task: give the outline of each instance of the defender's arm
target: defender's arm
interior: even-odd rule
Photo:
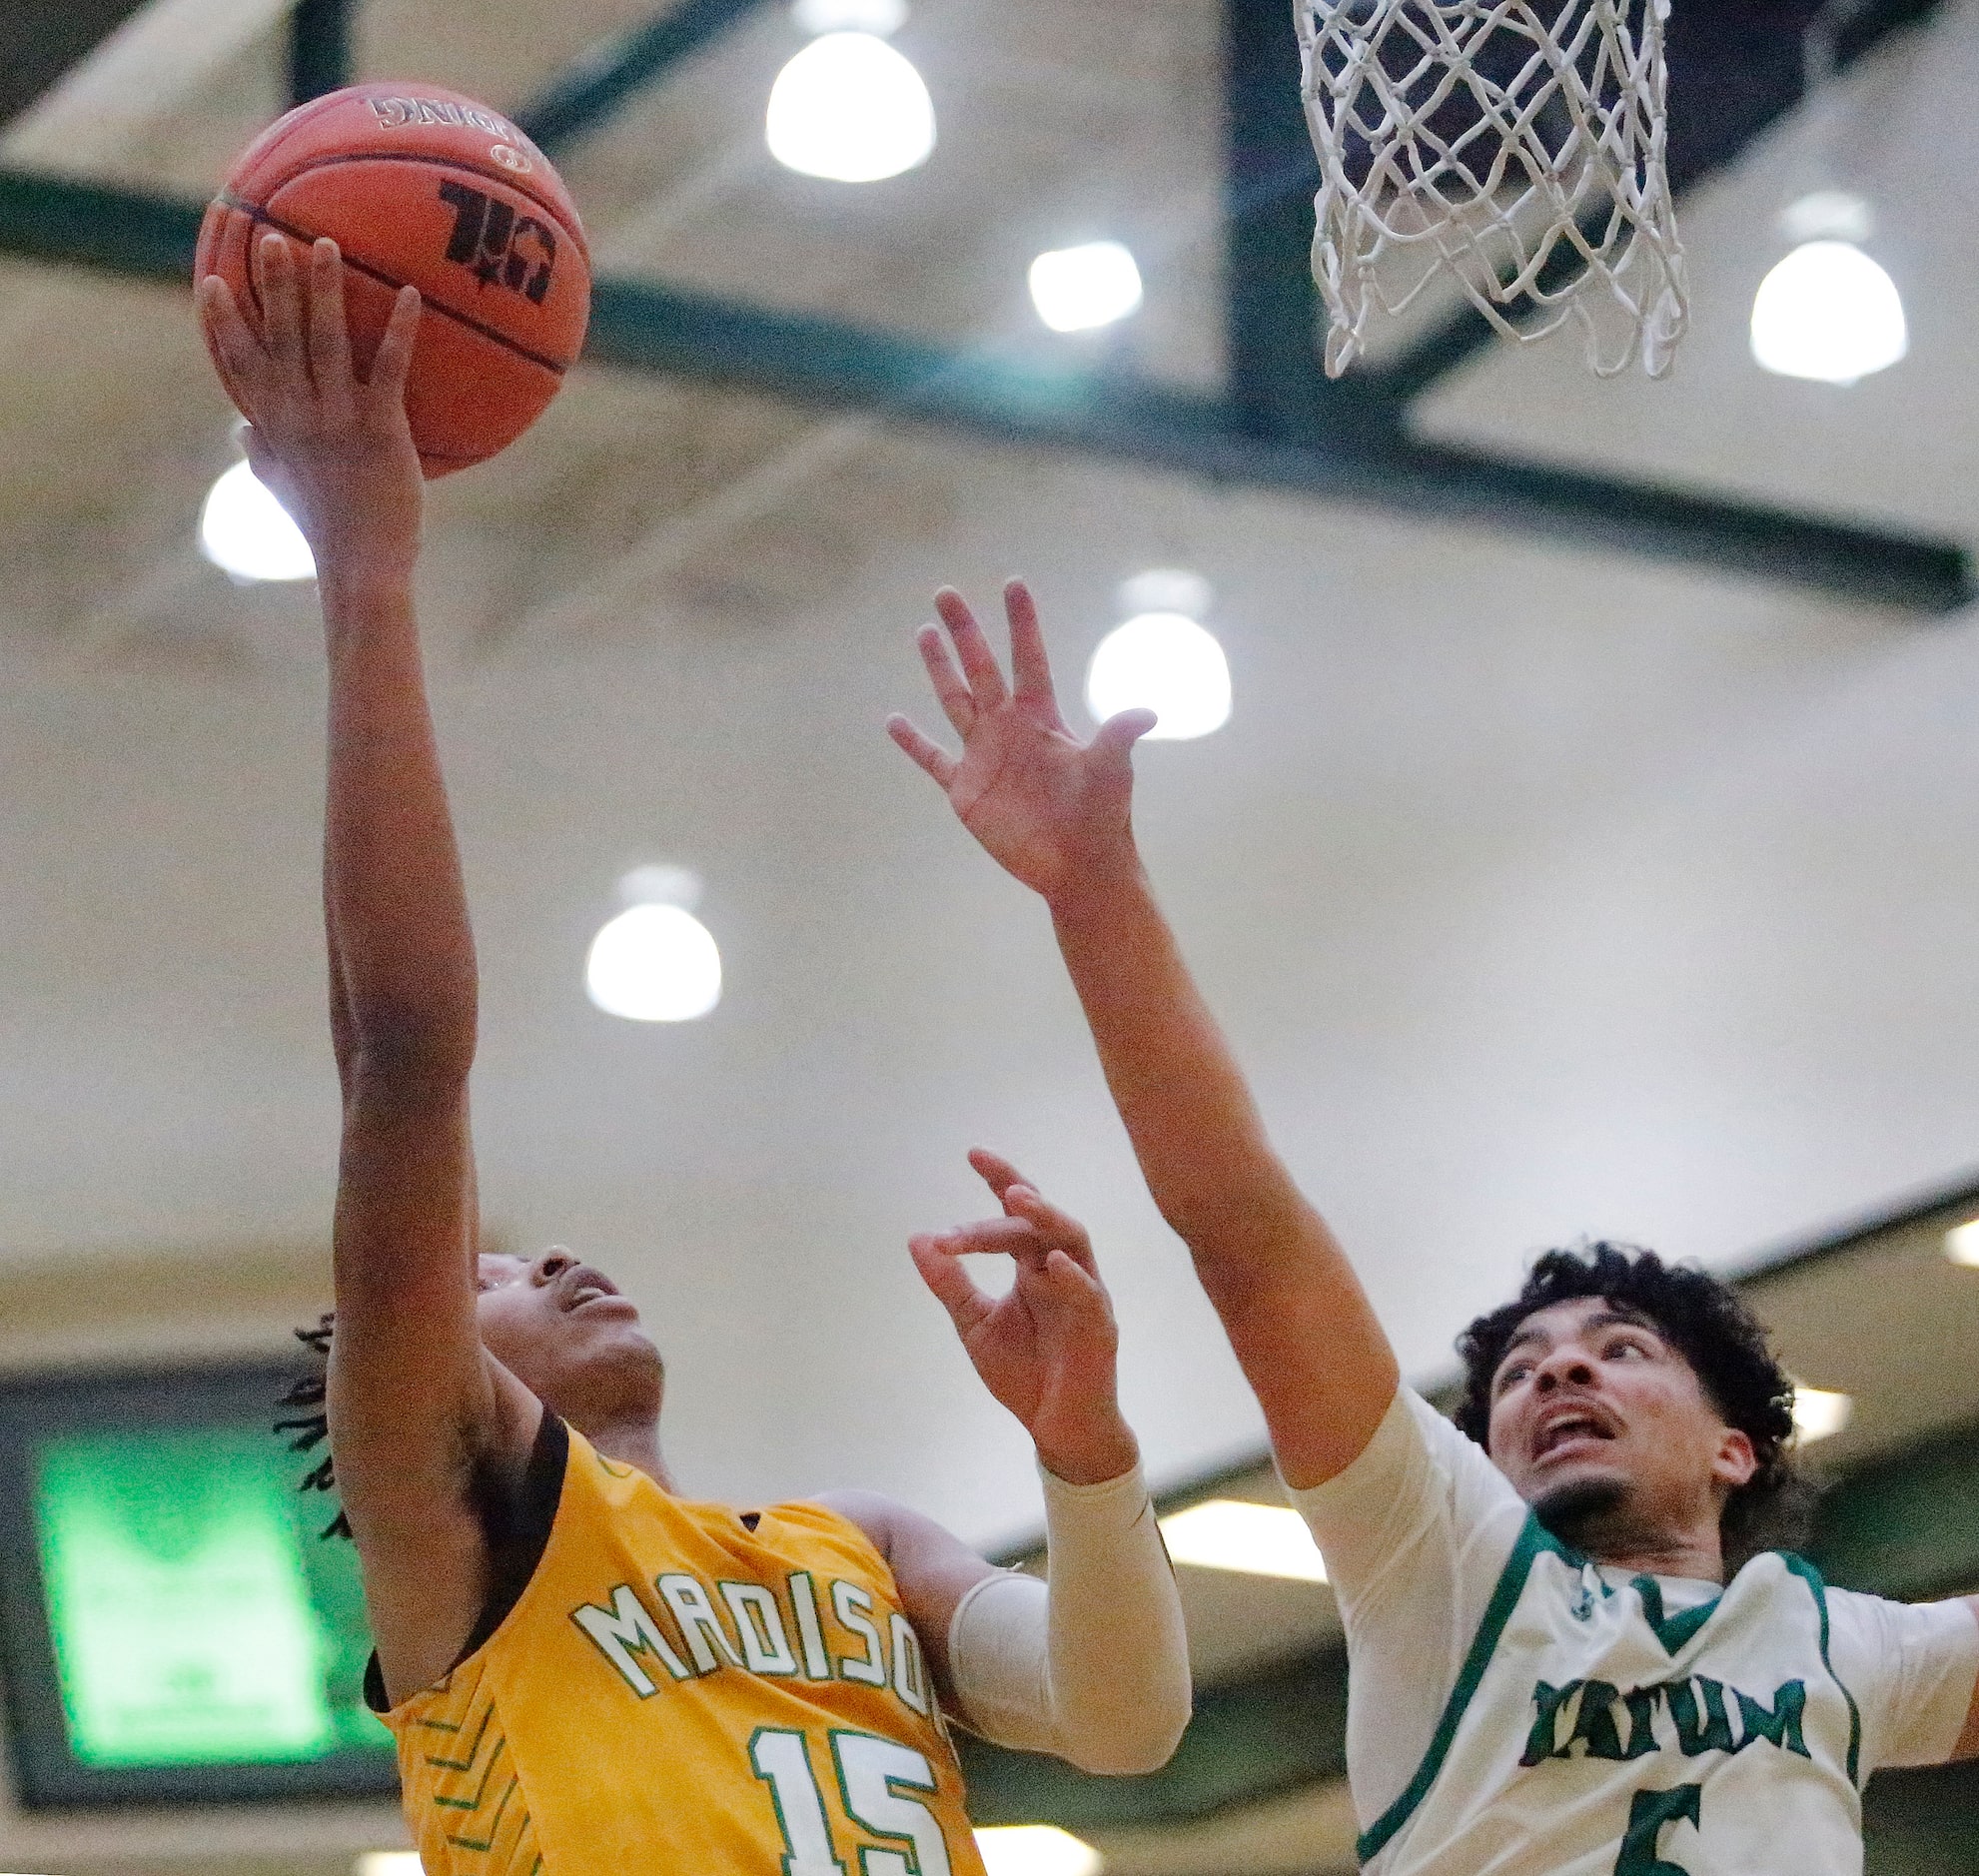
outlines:
[[[1979,1682],[1975,1682],[1964,1725],[1951,1756],[1955,1761],[1979,1757]],[[1979,1624],[1979,1595],[1962,1598],[1975,1621]]]
[[[1186,1244],[1266,1417],[1281,1469],[1294,1487],[1317,1485],[1344,1469],[1366,1445],[1394,1398],[1400,1375],[1389,1344],[1342,1249],[1274,1152],[1234,1056],[1193,981],[1146,878],[1133,840],[1131,746],[1154,722],[1149,711],[1122,712],[1082,744],[1062,722],[1032,599],[1019,581],[1006,589],[1014,684],[1007,685],[983,634],[960,595],[946,590],[936,600],[954,647],[954,662],[935,627],[924,627],[919,644],[942,708],[964,744],[957,762],[900,717],[888,724],[897,743],[944,788],[957,815],[1000,864],[1047,900],[1062,953],[1095,1038],[1106,1076],[1157,1205]]]

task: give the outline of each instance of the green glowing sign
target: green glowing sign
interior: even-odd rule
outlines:
[[[72,1756],[85,1767],[116,1767],[308,1761],[355,1748],[388,1746],[388,1734],[362,1703],[362,1673],[369,1648],[353,1546],[317,1541],[326,1501],[297,1494],[294,1458],[259,1425],[79,1433],[43,1439],[35,1452],[34,1504],[37,1539]]]

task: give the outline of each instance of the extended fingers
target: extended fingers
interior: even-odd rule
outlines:
[[[1109,1339],[1116,1334],[1110,1299],[1102,1283],[1066,1249],[1054,1248],[1043,1257],[1019,1263],[1016,1279],[1016,1292],[1047,1332],[1060,1337],[1067,1331]]]
[[[1041,1262],[1052,1247],[1049,1242],[1030,1221],[1020,1217],[1005,1217],[975,1221],[929,1237],[926,1241],[954,1257],[977,1255],[1015,1256],[1020,1262]]]
[[[1009,1188],[1022,1182],[1022,1175],[1010,1161],[987,1149],[973,1147],[967,1155],[969,1164],[985,1182],[1001,1202]]]
[[[371,390],[396,404],[403,403],[423,311],[423,301],[418,288],[408,285],[400,289],[374,361],[369,381]]]
[[[938,613],[947,628],[968,684],[973,704],[978,711],[993,708],[1007,699],[1008,692],[1002,672],[986,637],[962,595],[952,587],[942,587],[934,597]]]
[[[1006,1224],[1027,1226],[1035,1235],[1035,1245],[1066,1253],[1079,1269],[1097,1278],[1097,1267],[1086,1228],[1070,1214],[1046,1200],[1022,1175],[1012,1162],[986,1149],[974,1148],[968,1155],[972,1168],[983,1178],[1004,1208]]]
[[[241,312],[228,282],[216,275],[209,275],[200,282],[197,299],[202,323],[221,360],[233,391],[243,395],[266,359],[261,346]]]
[[[1033,595],[1024,580],[1014,578],[1005,585],[1004,596],[1011,643],[1011,661],[1015,695],[1027,701],[1057,706],[1051,669]]]
[[[1159,717],[1154,710],[1144,707],[1134,707],[1116,713],[1101,724],[1093,739],[1092,749],[1107,762],[1126,768],[1131,765],[1131,751],[1136,742],[1156,727]]]
[[[1053,1250],[1043,1262],[1039,1274],[1043,1280],[1068,1301],[1089,1309],[1110,1323],[1112,1317],[1110,1300],[1103,1284],[1071,1251],[1059,1246]]]
[[[957,734],[966,738],[975,720],[975,704],[968,685],[955,663],[937,625],[927,624],[916,633],[916,646],[945,715]]]
[[[308,348],[311,371],[320,392],[349,386],[351,375],[351,360],[341,257],[336,243],[326,237],[315,242],[310,259],[308,325]]]
[[[265,348],[272,362],[287,373],[300,373],[304,360],[301,312],[294,257],[285,238],[270,231],[255,244],[255,263],[263,306],[263,329]]]
[[[1018,1184],[1009,1188],[1004,1197],[1008,1214],[1031,1224],[1055,1249],[1064,1253],[1084,1272],[1097,1279],[1097,1267],[1088,1232],[1078,1220],[1048,1201],[1030,1185]]]
[[[953,778],[958,764],[903,715],[895,714],[887,719],[885,727],[889,736],[911,759],[945,789]]]

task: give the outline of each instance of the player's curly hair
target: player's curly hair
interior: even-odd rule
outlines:
[[[278,1402],[280,1407],[308,1410],[279,1419],[272,1428],[278,1434],[293,1434],[288,1443],[291,1451],[310,1453],[329,1438],[327,1404],[328,1357],[335,1326],[335,1313],[325,1313],[315,1328],[298,1328],[293,1334],[318,1358],[310,1371],[297,1380]],[[335,1456],[327,1451],[298,1484],[299,1491],[336,1492]],[[333,1520],[320,1534],[324,1538],[353,1538],[348,1518],[341,1507]]]
[[[1789,1547],[1804,1538],[1815,1494],[1794,1466],[1792,1450],[1794,1385],[1770,1349],[1765,1330],[1736,1291],[1698,1268],[1667,1265],[1653,1251],[1601,1241],[1548,1251],[1536,1260],[1515,1300],[1474,1321],[1456,1342],[1467,1378],[1455,1423],[1479,1444],[1487,1446],[1491,1381],[1520,1326],[1531,1314],[1561,1302],[1596,1297],[1643,1316],[1685,1359],[1724,1420],[1749,1435],[1758,1464],[1750,1480],[1728,1494],[1720,1526],[1728,1570],[1764,1549]]]

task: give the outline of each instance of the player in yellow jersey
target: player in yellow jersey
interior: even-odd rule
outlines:
[[[601,1273],[558,1250],[533,1259],[480,1256],[468,1100],[479,991],[466,899],[425,689],[412,593],[423,491],[402,398],[420,301],[407,289],[366,381],[352,367],[336,248],[319,243],[304,282],[278,237],[257,252],[264,330],[258,338],[218,279],[201,282],[201,313],[253,415],[249,455],[308,534],[318,563],[330,671],[325,877],[333,1032],[345,1099],[327,1415],[346,1516],[359,1547],[377,1652],[372,1690],[398,1740],[409,1819],[434,1876],[981,1876],[943,1712],[994,1738],[1114,1773],[1154,1769],[1172,1752],[1190,1708],[1180,1609],[1114,1386],[1115,1326],[1083,1232],[991,1155],[974,1156],[1004,1215],[911,1247],[991,1392],[1031,1430],[1041,1460],[1051,1583],[996,1570],[933,1521],[876,1495],[851,1493],[745,1512],[680,1496],[657,1442],[664,1371],[633,1307]],[[1017,1286],[1000,1302],[978,1293],[959,1260],[984,1251],[1014,1256]]]

